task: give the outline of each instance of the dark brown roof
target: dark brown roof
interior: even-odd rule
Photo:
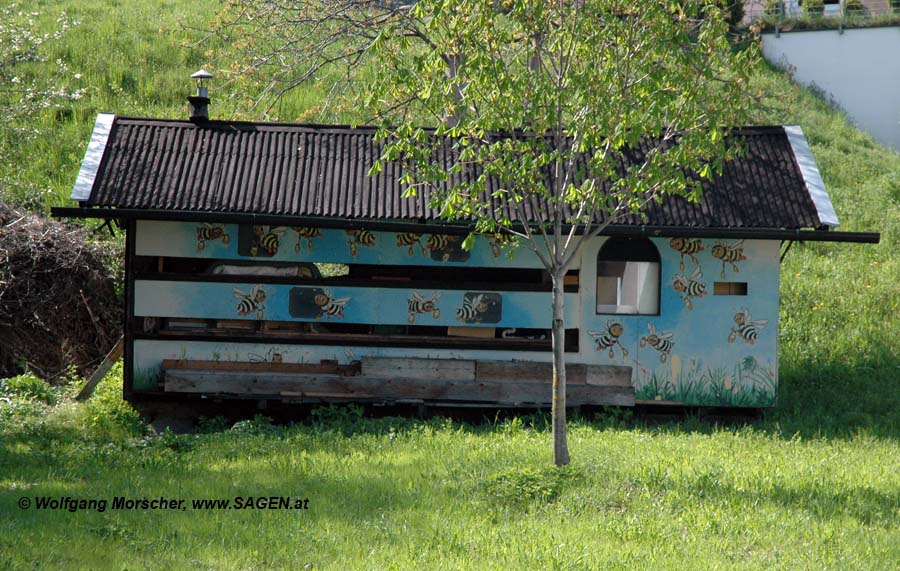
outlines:
[[[115,117],[91,184],[89,197],[72,195],[85,207],[192,212],[248,213],[264,215],[389,220],[426,222],[439,219],[437,211],[427,208],[428,194],[402,199],[401,170],[396,164],[386,163],[381,173],[370,177],[367,172],[383,148],[372,128],[365,128],[213,121],[198,125],[190,122]],[[817,228],[830,221],[820,218],[819,211],[804,178],[804,173],[790,138],[782,126],[740,129],[748,153],[726,165],[722,174],[703,183],[704,192],[699,204],[671,197],[646,209],[646,221],[633,216],[624,224],[675,227],[723,228]]]

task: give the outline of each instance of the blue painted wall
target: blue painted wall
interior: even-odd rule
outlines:
[[[243,283],[171,282],[155,280],[136,280],[134,315],[139,316],[315,322],[326,321],[338,323],[525,328],[549,328],[551,321],[551,309],[547,292],[473,292],[462,290],[432,290],[397,288],[385,288],[301,286]],[[569,321],[577,321],[579,313],[579,295],[566,293]]]
[[[582,330],[587,334],[582,341],[589,348],[593,340],[594,362],[633,366],[633,382],[638,400],[671,401],[695,405],[772,406],[776,397],[779,281],[779,241],[700,240],[703,249],[694,254],[697,263],[674,248],[671,239],[653,238],[661,259],[660,315],[618,315],[598,314],[596,310],[596,283],[585,277],[596,275],[597,256],[603,240],[590,244],[583,253],[581,271],[583,288]],[[718,282],[746,282],[748,295],[714,295],[714,284]],[[687,297],[675,287],[676,282],[695,281],[700,286],[689,286],[688,291],[706,290],[702,296]],[[620,323],[622,331],[617,344],[607,348],[609,326]],[[734,266],[721,260],[738,249]],[[589,331],[608,333],[599,344]],[[749,327],[741,328],[735,319],[747,321]],[[656,339],[651,340],[650,325],[656,331]]]
[[[212,225],[158,221],[138,221],[136,227],[136,255],[246,260],[251,259],[285,262],[297,261],[312,262],[467,267],[500,267],[539,268],[543,265],[532,251],[522,248],[510,252],[504,245],[486,237],[477,237],[473,248],[468,252],[461,249],[462,236],[449,236],[438,234],[402,234],[386,232],[359,232],[334,229],[318,229],[227,224]]]
[[[580,352],[566,354],[570,363],[631,365],[637,399],[698,405],[769,406],[776,402],[779,278],[779,242],[701,239],[693,258],[675,248],[682,245],[665,238],[651,239],[660,254],[660,315],[609,315],[596,312],[596,258],[605,238],[596,238],[585,246],[574,268],[580,268],[580,292],[566,295],[566,327],[580,329]],[[258,320],[260,310],[251,301],[263,289],[262,319],[327,322],[409,324],[422,325],[550,328],[550,293],[537,292],[468,292],[460,290],[417,290],[401,288],[332,287],[328,292],[313,287],[266,284],[264,278],[252,278],[245,283],[137,281],[135,291],[135,315]],[[142,221],[137,224],[136,254],[233,260],[257,260],[470,267],[542,267],[534,254],[521,247],[510,257],[487,238],[479,237],[470,253],[431,236],[399,236],[395,233],[352,234],[342,230],[299,231],[289,228],[253,227]],[[155,383],[153,371],[162,358],[249,360],[276,352],[287,362],[314,362],[318,359],[338,359],[341,363],[369,355],[550,361],[550,353],[354,347],[269,346],[142,340],[135,345],[135,389],[150,388]],[[496,321],[482,322],[459,319],[466,295],[495,294],[503,307]],[[747,283],[747,295],[714,295],[716,281]],[[436,294],[435,308],[410,313],[410,301],[414,293],[427,302]],[[326,293],[333,313],[316,313],[316,296]]]

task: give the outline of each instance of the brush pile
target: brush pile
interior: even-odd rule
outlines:
[[[99,363],[121,334],[123,305],[116,284],[122,284],[121,248],[113,243],[102,243],[90,239],[90,232],[82,227],[50,220],[0,203],[0,379],[28,370],[48,380],[59,377],[73,364],[81,375],[86,374]]]

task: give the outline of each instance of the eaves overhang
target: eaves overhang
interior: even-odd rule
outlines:
[[[410,232],[454,234],[466,234],[474,230],[474,225],[469,223],[351,218],[281,216],[277,215],[229,212],[187,211],[85,207],[55,207],[50,210],[53,216],[63,218],[92,218],[123,221],[136,220],[173,221],[207,223],[231,223],[256,225],[299,226],[346,229],[362,228],[379,231]],[[619,225],[608,225],[600,234],[607,236],[662,237],[683,237],[739,239],[875,243],[880,242],[880,234],[876,232],[853,232],[833,231],[826,228],[807,229],[655,226],[651,225]]]

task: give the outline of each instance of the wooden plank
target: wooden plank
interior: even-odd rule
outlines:
[[[430,381],[448,380],[459,381],[475,381],[475,361],[470,360],[448,359],[371,357],[363,357],[361,371],[363,376],[391,379],[410,379]]]
[[[163,329],[153,336],[142,336],[141,339],[175,339],[187,341],[212,341],[220,339],[232,342],[257,343],[299,343],[310,344],[405,347],[409,346],[435,348],[508,350],[513,351],[550,351],[552,341],[514,338],[483,340],[442,336],[338,333],[321,332],[273,331],[268,332],[212,330],[203,329],[191,330],[169,330]],[[566,352],[575,352],[568,348]]]
[[[476,381],[483,382],[552,382],[552,364],[541,362],[513,361],[476,361]],[[585,365],[569,364],[567,368],[567,384],[584,384],[586,380]]]
[[[170,369],[164,372],[165,392],[255,396],[263,395],[313,397],[324,395],[369,395],[382,401],[395,402],[405,399],[419,399],[425,402],[438,404],[443,401],[454,402],[469,402],[502,405],[549,405],[551,398],[550,383],[487,382],[408,379],[388,379],[363,376],[307,375],[275,373],[218,372]],[[609,386],[597,386],[581,384],[568,386],[567,401],[568,406],[597,405],[633,406],[634,400],[633,387]]]
[[[483,338],[484,339],[494,339],[496,329],[492,327],[474,327],[448,326],[447,335],[453,337]]]
[[[222,329],[230,329],[253,330],[256,328],[256,323],[252,321],[225,319],[216,320],[216,327]]]
[[[119,338],[114,347],[110,350],[101,363],[94,371],[89,378],[80,392],[76,395],[75,400],[83,400],[89,397],[93,392],[96,386],[123,354],[124,350],[124,336]]]
[[[586,368],[586,377],[585,381],[588,385],[597,386],[612,386],[631,387],[632,368],[627,366],[605,365],[588,365]]]
[[[360,373],[360,363],[356,362],[348,365],[340,365],[336,362],[308,363],[253,362],[165,359],[162,362],[162,370],[173,369],[207,371],[225,371],[263,373],[267,372],[282,373],[356,375]]]
[[[292,397],[321,398],[335,398],[358,399],[367,399],[374,398],[374,394],[360,393],[332,392],[318,392],[308,391],[304,392],[300,391],[282,391],[279,396]]]

